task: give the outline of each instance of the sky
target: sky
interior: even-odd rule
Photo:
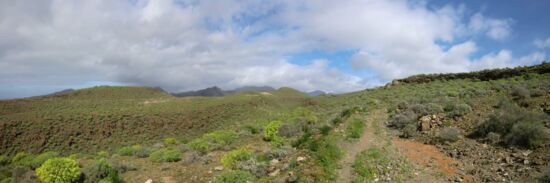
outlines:
[[[288,86],[304,91],[320,90],[338,93],[354,91],[382,85],[392,80],[422,73],[468,72],[485,69],[533,65],[549,59],[550,51],[550,1],[528,0],[523,1],[507,0],[345,0],[104,0],[0,0],[0,99],[17,98],[45,94],[70,88],[81,88],[99,85],[129,85],[161,87],[171,93],[215,86],[228,89],[244,86]]]

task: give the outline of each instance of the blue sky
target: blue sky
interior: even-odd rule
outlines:
[[[469,0],[460,1],[410,0],[345,0],[185,0],[79,1],[43,0],[0,1],[0,86],[0,99],[15,98],[44,94],[69,88],[80,88],[98,85],[125,85],[158,86],[172,92],[201,89],[215,85],[225,89],[249,85],[290,86],[304,91],[321,90],[338,93],[354,91],[382,85],[391,80],[421,73],[467,72],[484,69],[536,64],[548,59],[550,44],[550,12],[550,2],[530,0],[525,1]]]

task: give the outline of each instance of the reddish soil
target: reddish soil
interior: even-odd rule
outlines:
[[[402,153],[406,157],[410,160],[419,164],[426,167],[430,167],[431,169],[442,173],[448,177],[453,177],[458,175],[457,172],[456,167],[461,165],[462,163],[450,157],[446,156],[438,150],[435,146],[429,145],[424,144],[409,140],[405,140],[394,138],[392,142]],[[474,179],[468,176],[463,176],[463,183],[469,183],[476,182]]]

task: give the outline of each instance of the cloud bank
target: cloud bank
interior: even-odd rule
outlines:
[[[77,1],[47,0],[41,1],[0,1],[0,82],[5,88],[0,91],[1,96],[18,96],[18,90],[37,88],[56,90],[64,87],[100,83],[114,83],[134,85],[159,86],[171,91],[193,90],[215,85],[226,88],[250,85],[290,86],[305,91],[319,89],[332,92],[344,92],[362,89],[375,83],[419,73],[458,72],[533,63],[545,58],[544,52],[537,52],[521,57],[514,56],[511,51],[505,49],[475,58],[471,56],[480,49],[471,37],[484,36],[496,41],[504,41],[513,34],[513,20],[492,18],[479,13],[469,16],[464,13],[465,6],[447,6],[434,8],[421,1],[350,0],[344,1],[283,0],[279,1],[255,0],[189,0],[177,1],[163,0],[109,1],[105,0]],[[289,55],[318,50],[332,52],[358,50],[350,56],[349,63],[353,69],[373,73],[373,78],[363,78],[331,66],[331,61],[321,57],[305,64],[296,64],[285,58]],[[547,48],[547,40],[536,44]]]

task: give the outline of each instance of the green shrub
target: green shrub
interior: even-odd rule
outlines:
[[[5,157],[7,156],[1,155],[0,156],[0,166],[3,166],[9,164],[10,162],[9,158]]]
[[[224,167],[229,168],[235,168],[235,167],[240,161],[244,161],[250,159],[252,155],[252,153],[246,148],[244,147],[239,149],[233,150],[227,153],[222,157],[221,162]]]
[[[238,134],[236,132],[228,130],[219,130],[217,131],[211,132],[206,134],[202,136],[202,138],[211,143],[217,144],[220,145],[227,145],[231,143],[236,139],[238,138]]]
[[[32,169],[35,169],[41,165],[46,161],[49,159],[54,158],[59,156],[59,153],[55,152],[45,152],[39,155],[34,155],[23,152],[17,154],[16,155],[13,159],[13,162],[17,165],[28,167]]]
[[[335,125],[337,125],[343,122],[342,118],[339,116],[338,116],[336,117],[332,120],[332,123]]]
[[[178,143],[177,139],[173,138],[164,138],[163,141],[164,144],[167,145],[174,145]]]
[[[343,111],[342,111],[340,116],[345,119],[346,118],[350,117],[351,115],[362,111],[363,110],[359,107],[354,107],[352,108],[346,109]]]
[[[321,133],[321,134],[325,136],[329,134],[332,129],[332,127],[328,125],[324,125],[319,129]]]
[[[133,156],[134,151],[134,147],[132,146],[125,146],[127,147],[123,147],[117,150],[117,154],[121,156]]]
[[[97,160],[91,163],[91,165],[87,167],[83,170],[83,172],[85,176],[85,182],[93,183],[102,182],[113,182],[111,183],[121,182],[118,176],[118,171],[112,167],[112,165],[108,163],[105,159],[100,159],[102,160]]]
[[[360,119],[353,119],[351,123],[347,126],[347,137],[350,138],[360,138],[363,133],[365,126],[364,122]]]
[[[459,117],[463,116],[472,111],[472,108],[467,104],[455,104],[457,105],[453,105],[451,110],[448,112],[448,116],[451,117]]]
[[[425,104],[416,104],[411,106],[411,110],[416,114],[420,116],[422,116],[436,114],[440,113],[444,111],[442,106],[439,105],[434,103],[427,103]]]
[[[416,124],[418,117],[414,112],[410,111],[407,111],[397,114],[390,119],[389,126],[401,129],[403,128],[409,124]]]
[[[98,153],[97,151],[97,156],[102,157],[100,158],[105,158],[109,157],[109,153],[106,151],[99,151]]]
[[[250,173],[246,171],[238,170],[231,170],[223,173],[223,174],[216,178],[214,182],[217,183],[243,183],[256,180],[255,179],[255,177]]]
[[[360,182],[369,182],[373,180],[375,176],[384,173],[384,168],[380,169],[377,167],[384,167],[389,161],[387,157],[382,153],[380,149],[376,148],[370,148],[364,151],[363,151],[356,156],[353,166],[354,170],[359,176],[357,180],[364,180]]]
[[[278,129],[278,135],[284,137],[288,137],[288,138],[300,135],[301,131],[301,127],[299,124],[295,123],[288,124],[288,123],[286,124],[282,124]]]
[[[417,133],[418,135],[418,129],[417,125],[413,124],[407,124],[402,130],[402,132],[401,137],[405,138],[409,138],[415,136]]]
[[[138,148],[134,148],[133,152],[133,156],[140,158],[146,158],[150,156],[151,152],[151,150],[147,148],[140,147]]]
[[[337,164],[339,159],[343,156],[343,152],[336,144],[333,140],[327,139],[320,140],[310,141],[310,150],[314,151],[314,155],[319,164],[321,165],[325,174],[329,177],[335,177],[336,175]]]
[[[165,149],[160,149],[150,154],[150,160],[154,162],[175,162],[180,160],[181,158],[181,153],[179,150],[170,148],[163,148]]]
[[[548,134],[544,131],[545,127],[541,121],[531,120],[526,120],[517,123],[513,125],[509,133],[504,136],[504,140],[507,144],[533,148],[541,146],[548,142]]]
[[[490,115],[489,119],[477,126],[474,135],[485,137],[491,132],[499,134],[501,136],[504,143],[511,146],[516,146],[532,148],[544,145],[548,140],[548,134],[545,130],[544,123],[550,121],[548,115],[528,111],[510,102],[503,102],[499,105],[499,109]]]
[[[258,128],[254,126],[250,125],[247,125],[243,127],[252,134],[258,134],[259,132]]]
[[[460,132],[457,128],[451,127],[444,127],[439,133],[439,139],[444,142],[455,142],[459,140],[460,136]]]
[[[264,140],[269,141],[273,141],[280,137],[278,135],[278,130],[281,125],[281,122],[279,121],[272,121],[265,127],[264,132]]]
[[[36,173],[38,177],[42,182],[47,183],[68,183],[77,182],[80,176],[80,168],[78,164],[75,160],[67,158],[54,158],[47,160],[41,167],[37,168]]]
[[[517,98],[522,99],[529,98],[530,96],[530,92],[526,87],[519,85],[513,85],[511,88],[511,95]]]
[[[267,125],[264,130],[264,135],[263,139],[266,141],[268,141],[273,145],[278,146],[282,145],[283,141],[283,139],[279,136],[278,135],[279,127],[281,126],[281,122],[279,121],[273,121],[268,124]]]
[[[203,139],[199,138],[192,140],[188,145],[188,147],[201,153],[204,154],[208,151],[209,147],[209,145],[207,141]]]
[[[15,163],[13,164],[27,167],[31,167],[32,164],[35,157],[34,155],[29,153],[23,152],[18,152],[12,159],[12,163]]]
[[[501,135],[497,133],[491,132],[490,131],[487,135],[487,139],[489,142],[490,143],[494,145],[495,145],[501,142]]]

